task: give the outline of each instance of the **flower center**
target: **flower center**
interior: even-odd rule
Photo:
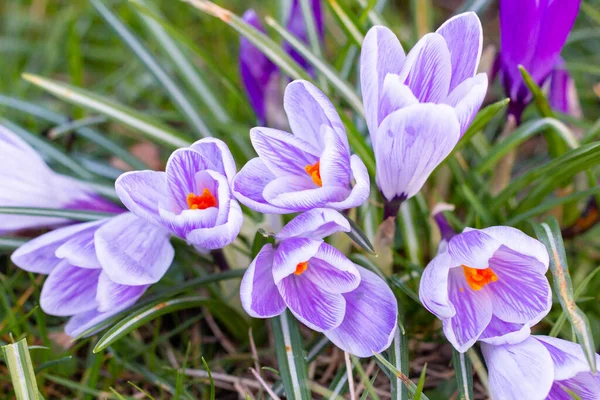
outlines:
[[[308,267],[308,261],[306,261],[297,264],[296,269],[294,273],[296,275],[300,275],[306,271]]]
[[[188,208],[194,210],[198,209],[203,210],[208,208],[217,206],[217,201],[214,195],[210,191],[208,188],[204,188],[201,195],[197,195],[193,193],[189,193],[186,198]]]
[[[493,272],[491,268],[481,269],[477,269],[462,265],[465,277],[468,284],[473,290],[478,291],[488,284],[492,282],[496,282],[498,279],[497,275]]]
[[[310,176],[313,182],[320,187],[322,186],[322,182],[320,174],[320,161],[318,161],[314,164],[312,165],[308,164],[305,168],[306,173]]]

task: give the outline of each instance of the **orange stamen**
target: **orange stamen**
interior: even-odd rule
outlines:
[[[322,182],[320,174],[320,161],[317,161],[315,164],[311,165],[310,164],[305,167],[306,172],[311,178],[315,184],[321,187],[322,186]]]
[[[492,282],[496,282],[498,279],[497,275],[493,272],[491,268],[479,269],[471,268],[467,266],[462,265],[465,277],[468,284],[473,290],[478,291],[488,284]]]
[[[296,269],[294,273],[296,275],[300,275],[306,271],[308,267],[308,261],[304,262],[302,262],[297,264]]]
[[[210,191],[208,188],[204,188],[201,195],[197,195],[193,193],[189,193],[186,198],[188,208],[194,210],[198,209],[203,210],[208,208],[217,206],[217,201],[214,195]]]

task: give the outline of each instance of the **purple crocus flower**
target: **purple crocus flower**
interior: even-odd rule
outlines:
[[[257,117],[259,124],[263,125],[271,122],[276,118],[269,111],[279,103],[280,96],[279,87],[279,71],[275,64],[244,37],[240,38],[240,72],[243,84],[247,93],[252,107]],[[287,24],[287,30],[306,43],[309,41],[299,0],[293,0],[291,4]],[[317,31],[322,41],[324,33],[321,0],[312,0],[313,16],[315,20]],[[244,21],[262,33],[266,32],[255,11],[251,9],[245,12],[243,16]],[[312,74],[312,68],[303,57],[286,42],[284,48],[298,64]]]
[[[545,276],[549,263],[549,256],[543,244],[512,227],[496,226],[480,230],[467,229],[443,243],[437,255],[424,270],[421,280],[419,293],[421,301],[425,307],[443,321],[443,329],[446,337],[458,351],[464,352],[478,340],[494,344],[508,343],[523,340],[529,333],[529,328],[541,320],[551,309],[551,289]]]
[[[574,398],[569,392],[574,393],[580,400],[596,400],[600,398],[600,373],[592,374],[591,370],[580,345],[553,337],[536,335],[527,338],[522,342],[496,346],[483,343],[481,349],[488,368],[489,378],[489,389],[492,400],[522,399],[535,400],[570,400]],[[600,356],[596,354],[597,363],[600,363]]]
[[[561,58],[555,66],[550,76],[550,82],[548,94],[548,98],[551,106],[554,110],[577,117],[581,117],[581,110],[574,80],[570,75]]]
[[[298,216],[288,223],[276,236],[279,244],[265,244],[247,270],[242,280],[240,291],[242,305],[248,314],[256,318],[270,318],[278,315],[288,308],[298,320],[315,331],[322,332],[335,344],[345,351],[361,357],[366,357],[384,350],[390,345],[397,323],[397,304],[394,296],[387,284],[375,274],[353,263],[337,250],[324,242],[322,238],[335,232],[350,231],[349,223],[342,215],[332,209],[314,209]]]
[[[371,28],[365,38],[362,49],[360,79],[367,123],[375,155],[377,184],[387,201],[398,203],[415,195],[422,187],[428,177],[452,150],[479,110],[487,90],[487,74],[476,74],[481,55],[482,43],[482,30],[480,21],[475,13],[469,12],[454,17],[444,23],[436,32],[425,35],[406,56],[398,39],[388,28],[381,26]]]
[[[169,233],[165,230],[148,223],[131,213],[124,213],[111,218],[59,228],[29,241],[14,252],[11,259],[15,265],[29,272],[48,274],[41,293],[40,304],[43,311],[51,315],[71,317],[64,331],[71,336],[76,336],[96,324],[134,304],[150,285],[160,280],[169,267],[174,257],[174,250],[169,241]]]
[[[124,210],[105,199],[84,184],[70,177],[58,174],[51,170],[37,152],[19,137],[4,126],[0,125],[0,207],[30,207],[101,211],[118,213]],[[0,234],[19,231],[25,229],[55,226],[68,223],[67,219],[16,215],[3,215],[0,219]]]
[[[271,128],[259,127],[251,129],[250,135],[253,146],[259,156],[249,161],[236,176],[233,183],[233,190],[237,199],[243,204],[256,211],[275,214],[295,213],[321,207],[342,210],[358,206],[369,197],[369,176],[365,166],[358,156],[351,154],[344,127],[335,108],[324,94],[311,83],[298,79],[287,86],[284,97],[284,105],[293,134]],[[355,185],[350,184],[354,178]]]
[[[136,215],[166,229],[175,235],[181,237],[201,251],[219,249],[229,244],[238,236],[243,220],[241,208],[236,200],[232,197],[230,186],[236,172],[235,162],[226,144],[220,140],[212,138],[206,138],[198,141],[190,147],[176,150],[169,158],[165,172],[149,171],[138,171],[128,172],[120,176],[115,183],[117,193],[125,206]]]
[[[500,0],[501,65],[502,79],[506,94],[511,98],[510,112],[519,120],[523,110],[532,97],[522,78],[518,66],[522,65],[529,73],[535,82],[541,86],[551,74],[552,70],[559,61],[559,55],[576,18],[580,4],[580,0]]]

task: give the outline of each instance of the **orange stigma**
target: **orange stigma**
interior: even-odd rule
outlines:
[[[189,193],[186,198],[188,208],[194,210],[198,209],[203,210],[212,207],[216,207],[217,203],[216,199],[209,189],[204,188],[201,195],[197,195],[193,193]]]
[[[493,272],[491,268],[479,269],[471,268],[467,266],[462,265],[465,277],[468,284],[473,290],[478,291],[488,284],[492,282],[496,282],[498,279],[497,275]]]
[[[296,269],[294,273],[296,275],[300,275],[306,271],[308,267],[308,261],[304,262],[302,262],[297,264]]]
[[[306,173],[310,176],[313,182],[320,187],[322,186],[322,182],[320,174],[320,161],[318,161],[314,164],[312,165],[308,164],[305,168]]]

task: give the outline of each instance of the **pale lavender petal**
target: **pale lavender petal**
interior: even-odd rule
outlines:
[[[393,112],[408,106],[419,103],[419,101],[408,86],[404,82],[403,78],[396,74],[387,74],[384,79],[380,101],[379,107],[378,122],[379,123],[387,116]],[[372,140],[376,139],[374,136]]]
[[[328,125],[338,134],[345,147],[349,148],[344,126],[335,108],[328,98],[318,88],[308,81],[300,80],[295,80],[288,85],[285,91],[284,98],[284,106],[289,122],[291,129],[295,136],[310,144],[314,148],[321,152],[325,145],[324,140],[321,134],[321,125]]]
[[[116,192],[122,202],[130,211],[138,216],[158,225],[162,224],[158,212],[159,204],[168,204],[168,190],[166,173],[153,171],[132,171],[123,174],[116,179],[115,186]]]
[[[325,138],[325,146],[320,158],[320,174],[323,186],[336,186],[349,187],[351,178],[350,157],[349,149],[335,132],[328,125],[322,125],[322,134]]]
[[[360,285],[354,291],[343,294],[346,301],[346,311],[343,321],[337,328],[325,332],[326,337],[343,350],[359,357],[368,357],[381,352],[389,347],[397,327],[397,301],[388,285],[378,276],[362,267],[357,267],[361,277]]]
[[[319,187],[307,176],[285,176],[271,181],[265,188],[263,194],[265,199],[272,205],[288,210],[288,212],[299,212],[309,210],[315,208],[329,206],[330,203],[346,200],[350,193],[350,189],[336,186],[330,187]]]
[[[89,184],[65,175],[54,174],[51,181],[54,191],[54,199],[58,201],[63,205],[57,205],[56,208],[60,208],[76,210],[86,210],[118,214],[125,211],[122,207],[117,205],[93,191]]]
[[[178,213],[189,208],[187,202],[187,197],[190,193],[198,195],[202,193],[202,188],[197,187],[196,182],[196,173],[206,170],[209,166],[209,162],[201,154],[190,148],[181,148],[172,153],[167,162],[166,169],[167,186],[169,195],[169,200],[168,204],[172,207],[171,211]]]
[[[403,108],[389,115],[381,124],[375,145],[376,175],[377,184],[386,199],[390,201],[397,197],[409,198],[418,193],[431,173],[445,158],[458,142],[460,130],[458,121],[451,106],[442,104],[418,104]]]
[[[349,260],[345,255],[330,245],[323,243],[319,248],[318,252],[309,260],[307,268],[302,274],[322,289],[334,293],[347,293],[357,288],[360,282],[360,277],[356,265]]]
[[[89,269],[79,268],[63,262],[52,271],[46,280],[43,286],[40,297],[40,306],[45,313],[58,316],[69,316],[95,309],[97,305],[96,300],[95,301],[99,276],[102,271],[101,269]]]
[[[36,273],[49,274],[58,264],[62,262],[56,255],[56,250],[62,245],[79,234],[84,234],[89,231],[93,232],[106,221],[98,221],[78,224],[57,229],[42,235],[29,241],[14,251],[11,257],[11,261],[20,268],[30,272]]]
[[[114,309],[108,312],[100,313],[95,309],[74,315],[70,318],[65,326],[64,330],[67,335],[71,337],[76,337],[78,336],[93,326],[100,323],[105,320],[123,310],[121,309]],[[104,328],[100,327],[96,332]]]
[[[306,166],[313,165],[318,161],[320,152],[311,145],[300,138],[287,132],[269,128],[258,127],[250,129],[250,137],[254,148],[261,159],[271,172],[277,176],[286,175],[297,175],[299,174],[308,176],[305,170]]]
[[[450,94],[444,103],[451,105],[455,109],[460,125],[461,136],[463,135],[477,114],[484,100],[487,91],[488,83],[487,74],[482,73],[467,79],[458,85]]]
[[[344,216],[335,210],[324,208],[318,208],[304,212],[297,216],[285,225],[276,235],[277,240],[282,240],[296,237],[300,237],[316,239],[324,238],[336,232],[344,231],[348,233],[351,229],[349,222]]]
[[[289,309],[299,321],[315,331],[322,332],[332,329],[338,326],[342,323],[346,309],[346,302],[342,294],[336,293],[331,293],[322,289],[302,274],[302,275],[291,274],[280,281],[277,286],[282,297]]]
[[[74,266],[85,268],[102,268],[97,258],[94,239],[95,233],[99,227],[111,219],[89,223],[89,227],[82,231],[80,231],[56,249],[55,256],[59,258],[64,259]]]
[[[431,261],[424,270],[421,279],[419,289],[419,297],[423,305],[432,313],[441,319],[445,319],[453,317],[456,313],[452,305],[449,300],[448,291],[448,282],[450,269],[452,266],[452,259],[447,252],[440,252]]]
[[[461,268],[454,268],[450,270],[448,282],[448,291],[449,299],[456,313],[452,318],[443,320],[443,329],[446,337],[451,344],[461,353],[467,351],[478,339],[490,322],[492,317],[492,306],[493,300],[485,290],[476,291],[472,290],[467,283],[463,272]]]
[[[271,244],[266,244],[259,252],[246,271],[241,282],[240,291],[241,302],[244,309],[249,315],[255,318],[270,318],[279,315],[285,310],[286,306],[277,288],[273,279],[272,267],[274,251]]]
[[[197,248],[210,250],[222,248],[231,243],[236,239],[241,229],[243,222],[243,214],[240,206],[235,200],[231,200],[229,211],[226,222],[211,228],[202,228],[193,230],[187,235],[186,240]]]
[[[336,210],[343,210],[360,206],[368,199],[370,191],[370,179],[368,171],[362,160],[356,155],[352,155],[350,158],[350,164],[352,173],[355,183],[349,195],[343,200],[335,202],[330,202],[325,205]]]
[[[235,177],[232,185],[233,189],[233,193],[237,200],[254,211],[265,213],[278,214],[284,214],[289,212],[287,209],[275,206],[267,202],[264,198],[263,193],[265,186],[276,178],[274,174],[269,170],[261,159],[257,157],[250,160],[240,171]]]
[[[519,323],[528,323],[532,326],[539,322],[550,310],[552,305],[552,295],[549,283],[545,275],[537,271],[538,267],[529,267],[539,262],[532,257],[522,255],[502,245],[489,261],[489,266],[497,276],[497,281],[489,283],[485,288],[493,298],[493,314],[506,322]]]
[[[463,265],[471,268],[482,269],[488,268],[489,260],[500,247],[502,244],[485,233],[479,230],[465,230],[464,232],[453,237],[448,244],[448,252],[454,260],[456,265]]]
[[[174,257],[174,250],[169,241],[169,235],[167,231],[150,224],[130,213],[126,213],[114,218],[99,229],[96,233],[95,237],[97,257],[101,264],[104,271],[113,282],[125,285],[145,285],[155,283],[162,277],[169,267]]]
[[[236,174],[236,165],[232,155],[226,143],[217,138],[205,138],[196,142],[189,147],[201,154],[209,163],[209,169],[213,170],[225,176],[230,184]]]
[[[452,72],[451,60],[449,51],[446,43],[443,37],[436,33],[431,33],[424,36],[411,50],[407,56],[401,70],[398,75],[406,78],[405,84],[410,87],[411,91],[419,101],[423,103],[427,102],[436,103],[440,102],[448,96]]]
[[[537,264],[532,264],[531,267],[539,267],[538,271],[545,274],[549,265],[549,256],[546,247],[539,241],[527,235],[521,231],[515,228],[506,226],[494,226],[480,230],[497,241],[517,252],[525,255],[533,257],[540,262]]]
[[[517,344],[496,346],[481,343],[481,349],[488,368],[489,382],[489,391],[492,399],[517,399],[540,400],[546,399],[554,379],[551,356],[543,345],[537,341],[532,336]]]
[[[593,375],[590,373],[580,373],[570,379],[555,382],[546,400],[573,400],[574,398],[567,390],[577,395],[580,400],[597,400],[600,396],[600,373]]]
[[[501,320],[493,315],[491,321],[479,338],[480,341],[493,345],[513,344],[521,342],[529,336],[531,331],[529,324],[518,324],[506,322]]]
[[[273,277],[276,284],[277,284],[284,278],[294,273],[296,270],[298,264],[309,261],[314,255],[316,255],[323,241],[304,238],[294,238],[290,239],[284,240],[276,247],[273,262]]]
[[[483,35],[481,23],[477,15],[473,12],[466,12],[455,16],[446,21],[436,32],[444,38],[450,52],[452,68],[452,77],[450,85],[450,92],[465,80],[476,74],[482,52],[483,39]]]
[[[111,280],[105,272],[102,272],[99,277],[96,297],[96,301],[98,305],[97,310],[99,313],[109,312],[117,308],[125,308],[134,304],[143,294],[150,285],[144,285],[134,286],[117,284]]]
[[[536,335],[532,337],[540,342],[549,352],[554,365],[554,380],[561,380],[569,379],[581,372],[590,372],[590,367],[580,344],[575,343],[557,338],[548,336]]]
[[[362,44],[360,64],[360,80],[363,102],[365,109],[365,114],[372,142],[375,143],[379,125],[381,123],[380,114],[381,107],[380,102],[383,96],[384,88],[384,80],[388,74],[398,74],[405,59],[405,54],[400,42],[394,33],[386,27],[382,26],[375,26],[369,30]]]

